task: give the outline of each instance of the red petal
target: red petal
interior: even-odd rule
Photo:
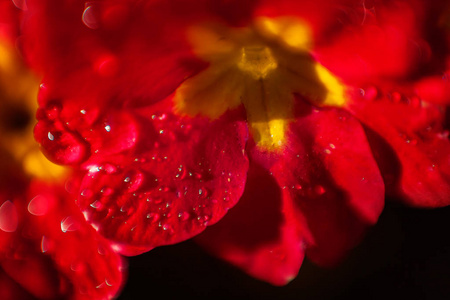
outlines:
[[[21,0],[10,1],[8,0],[0,0],[0,38],[4,41],[5,39],[13,45],[19,34],[20,22],[19,18],[20,16],[20,12],[21,4],[25,4],[25,1]]]
[[[251,164],[245,191],[238,204],[224,218],[221,222],[209,228],[195,239],[203,246],[215,255],[232,263],[256,278],[269,282],[275,285],[283,285],[295,278],[302,263],[304,255],[305,236],[305,228],[301,223],[301,219],[296,216],[292,201],[288,194],[283,191],[268,171],[257,164]]]
[[[402,79],[411,76],[411,72],[417,72],[424,63],[428,62],[431,55],[428,43],[422,39],[422,29],[424,22],[425,3],[421,1],[373,1],[369,2],[361,2],[347,12],[348,16],[344,22],[342,30],[329,39],[328,43],[321,44],[315,49],[317,58],[336,75],[352,84],[383,79],[392,80]]]
[[[131,128],[129,133],[136,137],[131,148],[114,155],[94,155],[86,166],[89,170],[83,177],[79,191],[78,203],[91,223],[97,226],[101,234],[121,245],[120,252],[130,255],[141,253],[159,245],[172,244],[189,238],[204,230],[207,224],[214,224],[237,202],[243,192],[248,166],[248,162],[244,151],[247,135],[247,128],[245,122],[233,120],[231,114],[225,115],[222,119],[212,122],[205,118],[181,118],[164,109],[152,108],[142,109],[133,116],[114,118],[118,122],[110,123],[110,132],[97,132],[105,137],[122,128]],[[101,138],[92,136],[92,139],[97,141]],[[95,129],[91,135],[98,134]]]
[[[43,184],[42,182],[34,182],[25,194],[20,194],[11,204],[18,214],[18,222],[16,230],[8,232],[0,231],[2,235],[9,235],[9,245],[2,244],[0,250],[0,264],[8,276],[19,284],[24,289],[35,297],[49,299],[57,298],[78,299],[105,299],[115,296],[122,286],[123,274],[123,263],[121,257],[115,253],[108,242],[97,234],[86,222],[82,214],[73,203],[67,201],[67,195],[61,186]],[[20,193],[24,190],[15,190]]]
[[[307,115],[298,118],[292,125],[289,145],[280,161],[273,169],[274,176],[278,178],[279,184],[289,191],[297,207],[305,217],[308,227],[315,242],[307,250],[307,256],[319,264],[330,265],[337,263],[346,253],[350,249],[358,243],[365,230],[376,222],[384,204],[384,187],[381,176],[372,155],[363,130],[356,120],[341,111],[333,110],[313,110],[307,105],[302,105],[299,111]]]
[[[357,96],[348,108],[366,125],[370,128],[369,133],[374,154],[378,162],[387,186],[387,193],[402,196],[405,202],[415,206],[434,207],[448,205],[450,201],[450,144],[447,131],[444,131],[445,111],[443,107],[422,101],[414,95],[406,96],[398,92],[382,93],[375,94],[375,99],[366,99]]]
[[[33,297],[28,293],[17,283],[12,279],[0,268],[0,299],[5,300],[18,300],[16,299],[25,300],[34,300],[35,298]]]
[[[163,99],[175,90],[184,79],[205,66],[192,55],[184,36],[187,19],[195,18],[197,14],[193,6],[187,15],[183,9],[187,4],[177,6],[166,1],[156,1],[137,3],[133,1],[94,1],[90,2],[68,1],[32,1],[27,1],[29,9],[25,14],[26,18],[24,25],[24,42],[25,52],[31,64],[45,75],[45,83],[51,88],[53,97],[74,98],[81,104],[89,105],[90,99],[94,98],[105,105],[110,105],[117,99],[125,99],[135,105],[147,104]],[[91,96],[86,100],[86,94]],[[167,16],[173,17],[168,21]]]
[[[285,284],[295,276],[302,262],[305,245],[309,257],[318,263],[328,265],[338,262],[350,248],[359,241],[365,229],[376,222],[383,207],[384,189],[382,179],[371,153],[363,130],[356,120],[344,113],[332,110],[312,111],[309,105],[304,104],[299,110],[305,116],[299,116],[292,126],[287,149],[279,156],[254,150],[251,156],[253,160],[244,194],[237,206],[219,223],[210,228],[198,237],[197,241],[214,254],[240,267],[253,276],[277,285]]]

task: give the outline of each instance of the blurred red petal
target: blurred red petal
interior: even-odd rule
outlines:
[[[25,294],[29,293],[38,298],[49,299],[63,298],[72,299],[105,299],[113,297],[121,289],[124,278],[124,268],[122,259],[111,247],[108,241],[98,235],[86,222],[83,216],[74,203],[68,201],[67,194],[61,186],[51,185],[36,181],[32,183],[27,192],[15,198],[12,203],[17,211],[19,222],[16,230],[12,232],[0,232],[3,235],[9,235],[9,244],[1,244],[0,253],[0,264],[6,274],[25,290]],[[39,203],[31,203],[36,200],[40,196]],[[45,209],[39,210],[39,206],[45,205]]]
[[[392,80],[403,79],[418,71],[424,62],[428,61],[430,57],[429,45],[421,37],[422,32],[424,4],[420,1],[393,1],[389,2],[375,1],[364,2],[350,10],[348,14],[354,14],[355,18],[349,22],[345,22],[342,30],[331,39],[329,43],[318,46],[315,50],[317,58],[336,75],[340,77],[349,83],[356,84],[363,82],[375,82],[383,79]]]
[[[367,130],[373,151],[382,172],[385,181],[388,194],[393,195],[400,195],[405,202],[412,205],[422,207],[435,207],[448,205],[450,200],[450,143],[447,132],[443,126],[445,118],[445,109],[440,106],[422,101],[415,95],[408,96],[398,92],[383,92],[379,91],[375,99],[365,99],[361,97],[356,97],[354,102],[348,108],[371,130]]]

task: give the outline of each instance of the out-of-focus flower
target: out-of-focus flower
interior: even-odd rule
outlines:
[[[445,3],[418,1],[291,1],[287,0],[219,1],[30,1],[25,26],[25,44],[30,62],[44,74],[35,136],[51,161],[77,168],[80,172],[72,181],[79,205],[88,220],[124,254],[134,255],[160,245],[175,243],[196,235],[226,216],[223,220],[200,235],[198,241],[215,254],[239,266],[252,275],[275,284],[284,284],[297,274],[305,253],[312,260],[321,265],[334,265],[358,242],[366,229],[375,223],[383,207],[384,194],[399,196],[408,204],[424,207],[437,207],[449,204],[450,144],[444,127],[445,107],[449,100],[444,61],[449,49],[434,41],[445,35],[433,18]]]
[[[8,35],[2,35],[0,42],[0,224],[0,298],[5,300],[14,299],[112,299],[121,288],[124,275],[124,267],[122,259],[114,250],[108,241],[102,237],[85,221],[84,217],[65,189],[64,184],[69,171],[50,162],[43,155],[33,138],[34,116],[37,106],[36,100],[39,84],[38,79],[23,64]]]

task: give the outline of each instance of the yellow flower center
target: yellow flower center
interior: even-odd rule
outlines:
[[[286,143],[286,131],[293,117],[294,94],[300,94],[317,105],[343,106],[345,99],[345,87],[327,69],[315,61],[310,53],[312,46],[311,32],[308,25],[299,19],[288,17],[274,19],[262,17],[256,19],[249,27],[239,28],[232,28],[219,24],[205,24],[191,27],[186,34],[195,55],[209,63],[209,67],[195,76],[186,80],[177,90],[175,96],[175,110],[178,114],[192,116],[201,115],[214,119],[218,118],[226,111],[243,104],[246,110],[247,118],[254,140],[260,148],[271,151],[281,150]]]
[[[0,40],[0,151],[6,153],[22,166],[25,173],[32,177],[37,177],[43,179],[54,179],[58,178],[63,174],[65,169],[48,161],[40,151],[38,144],[34,141],[33,134],[33,128],[35,124],[34,116],[37,108],[37,96],[39,85],[38,79],[24,65],[12,46],[7,43]]]
[[[270,71],[277,69],[277,63],[271,52],[269,48],[262,46],[253,46],[251,47],[243,47],[241,50],[241,59],[237,64],[239,69],[246,72],[256,80],[258,80],[266,78]]]

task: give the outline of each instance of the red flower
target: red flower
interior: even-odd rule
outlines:
[[[122,259],[114,250],[106,239],[102,237],[88,224],[75,204],[69,201],[67,193],[61,184],[50,184],[37,180],[29,182],[23,178],[23,174],[12,175],[14,169],[2,166],[0,203],[0,298],[5,299],[55,299],[112,299],[122,287],[124,267]]]
[[[199,236],[198,241],[215,254],[241,267],[254,276],[275,284],[284,284],[295,276],[306,253],[311,260],[323,265],[334,265],[359,241],[364,231],[376,222],[383,206],[384,193],[399,196],[408,204],[434,208],[449,204],[450,147],[444,126],[445,110],[442,104],[448,102],[448,81],[441,79],[446,69],[444,61],[449,49],[434,41],[445,36],[443,26],[436,23],[435,15],[443,9],[444,1],[428,4],[423,1],[295,1],[126,1],[41,1],[29,1],[25,27],[25,46],[30,62],[44,74],[35,135],[47,156],[55,162],[76,167],[80,173],[71,183],[77,187],[77,202],[88,220],[124,254],[135,255],[160,245],[175,243],[198,234],[224,217],[222,221]]]
[[[121,289],[124,275],[123,260],[106,239],[98,234],[88,223],[64,187],[67,170],[52,164],[40,153],[32,133],[34,125],[33,118],[36,108],[36,96],[39,84],[35,77],[23,64],[9,40],[13,35],[6,34],[0,38],[0,110],[1,114],[0,123],[0,299],[111,299]]]

